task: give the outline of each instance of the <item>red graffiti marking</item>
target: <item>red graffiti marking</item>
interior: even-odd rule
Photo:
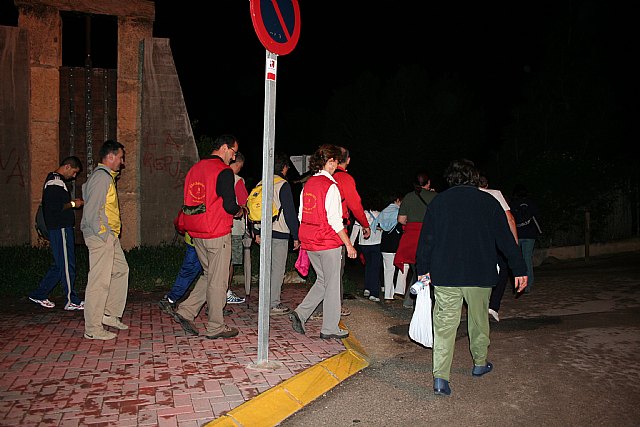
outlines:
[[[21,158],[17,153],[15,148],[12,148],[9,153],[5,162],[3,158],[2,153],[0,153],[0,170],[2,171],[2,175],[7,177],[2,181],[7,185],[13,180],[17,180],[17,185],[23,188],[25,187],[24,175],[21,168]]]

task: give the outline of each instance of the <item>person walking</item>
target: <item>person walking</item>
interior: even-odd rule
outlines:
[[[298,217],[300,221],[299,237],[302,249],[306,250],[317,277],[315,282],[301,303],[289,315],[294,331],[305,335],[305,323],[317,306],[321,303],[323,312],[320,338],[325,339],[336,338],[340,339],[348,337],[349,331],[339,328],[341,299],[340,295],[340,267],[343,244],[349,258],[355,258],[357,253],[348,236],[342,220],[343,216],[340,191],[332,176],[335,172],[341,155],[340,148],[328,143],[319,147],[310,158],[310,169],[316,172],[305,184],[300,195],[300,208]]]
[[[528,188],[522,184],[517,184],[512,193],[512,203],[514,207],[513,212],[519,238],[519,244],[527,267],[528,285],[524,292],[529,294],[533,289],[534,279],[533,258],[535,243],[537,238],[543,233],[539,221],[539,208],[537,204],[531,197]]]
[[[274,190],[273,201],[279,213],[272,226],[271,252],[270,304],[270,315],[285,315],[291,312],[290,308],[281,302],[281,291],[283,283],[289,249],[289,239],[293,238],[293,250],[298,250],[300,245],[298,234],[299,230],[299,222],[296,212],[291,185],[285,180],[289,169],[289,159],[287,155],[281,152],[276,152],[274,156]],[[260,230],[258,226],[255,237],[257,245],[261,243]],[[278,176],[281,180],[275,180]]]
[[[364,257],[365,264],[364,265],[365,271],[363,296],[374,302],[380,302],[380,274],[382,263],[381,245],[382,229],[375,227],[372,228],[369,238],[365,240],[361,225],[357,220],[353,225],[350,238],[353,245],[357,238],[358,242],[358,246]],[[374,223],[380,213],[378,210],[365,209],[365,214],[370,224]]]
[[[192,238],[203,272],[186,300],[180,302],[174,313],[174,318],[188,335],[200,335],[193,322],[205,303],[208,307],[208,319],[205,335],[208,339],[229,338],[239,335],[238,329],[227,326],[224,322],[223,311],[225,305],[231,255],[231,232],[233,217],[241,217],[245,211],[237,204],[234,189],[234,174],[229,165],[238,151],[238,141],[233,135],[220,135],[213,143],[212,157],[198,161],[185,176],[183,212],[184,228]]]
[[[433,363],[434,391],[436,395],[450,396],[450,372],[463,302],[467,303],[469,345],[473,360],[472,376],[479,377],[492,371],[494,365],[487,360],[489,341],[488,307],[491,290],[497,281],[497,248],[506,256],[509,266],[514,273],[516,291],[522,291],[527,285],[526,266],[518,247],[510,231],[504,211],[496,199],[485,192],[477,190],[479,175],[472,162],[466,159],[453,160],[445,171],[445,178],[450,188],[436,196],[427,208],[419,238],[416,257],[416,267],[419,280],[427,282],[429,278],[434,289],[435,302],[433,310]]]
[[[503,254],[498,252],[498,280],[495,287],[492,288],[488,312],[493,317],[495,321],[499,321],[499,312],[502,298],[509,280],[509,272],[506,259]],[[480,174],[479,181],[479,189],[490,194],[499,202],[505,213],[510,230],[515,240],[516,244],[518,243],[518,235],[514,218],[509,205],[500,190],[492,189],[488,188],[488,180],[485,175]]]
[[[239,217],[234,217],[231,233],[231,255],[228,284],[226,296],[226,300],[227,304],[240,304],[245,302],[245,298],[237,295],[231,288],[231,284],[233,280],[235,265],[242,265],[244,260],[244,251],[243,240],[246,230],[246,213],[243,209],[243,214]],[[245,159],[244,154],[237,152],[235,158],[230,164],[230,166],[234,174],[234,190],[236,197],[236,201],[239,206],[246,206],[248,195],[244,179],[239,174],[244,165]]]
[[[185,254],[182,264],[175,281],[171,289],[158,303],[162,311],[173,317],[178,302],[186,293],[191,285],[202,272],[202,267],[199,260],[191,237],[187,231],[184,235],[185,249]]]
[[[435,197],[437,193],[431,188],[431,181],[427,172],[419,172],[413,185],[414,190],[406,194],[398,211],[398,222],[403,226],[403,232],[394,259],[394,266],[404,273],[408,274],[405,265],[409,264],[409,269],[411,273],[410,283],[414,283],[417,279],[415,268],[416,250],[424,216],[428,205]],[[409,289],[411,287],[407,287],[403,303],[403,307],[408,308],[413,308],[413,303]]]
[[[42,202],[44,219],[49,233],[50,248],[53,256],[53,262],[37,288],[29,294],[29,300],[45,308],[52,308],[56,305],[47,298],[57,284],[61,283],[65,298],[65,304],[64,309],[68,311],[84,310],[84,302],[77,295],[74,288],[76,273],[75,240],[74,232],[75,220],[74,209],[82,208],[84,201],[80,198],[72,198],[66,183],[74,179],[82,169],[81,161],[75,156],[70,156],[63,159],[58,168],[47,175],[43,189]]]
[[[344,147],[338,147],[341,152],[341,156],[338,160],[338,165],[332,177],[336,182],[342,198],[341,201],[343,220],[347,233],[352,223],[351,217],[353,216],[361,225],[364,239],[368,239],[371,232],[370,225],[363,209],[361,198],[357,190],[355,179],[346,171],[351,161],[350,153],[348,149]],[[344,295],[343,279],[346,256],[345,247],[343,249],[340,266],[340,297],[342,302]],[[323,317],[321,307],[318,307],[311,318],[316,319]],[[347,307],[341,306],[341,316],[348,316],[352,313]]]
[[[384,291],[384,302],[392,302],[396,293],[404,296],[406,288],[406,278],[409,267],[405,263],[403,271],[394,266],[394,260],[403,231],[402,226],[398,221],[398,214],[404,195],[399,193],[393,197],[393,201],[386,207],[382,210],[376,219],[371,225],[372,229],[379,228],[382,230],[380,247],[383,265]]]
[[[114,339],[116,334],[103,328],[103,324],[123,331],[130,327],[120,321],[126,305],[128,288],[129,267],[120,243],[121,219],[116,180],[125,163],[125,150],[122,144],[114,140],[106,140],[100,150],[101,161],[82,187],[85,200],[81,226],[84,239],[89,251],[89,270],[85,295],[85,308],[84,312],[85,326],[84,338],[102,340]]]

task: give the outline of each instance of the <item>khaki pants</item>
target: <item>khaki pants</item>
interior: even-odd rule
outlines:
[[[118,238],[109,232],[105,242],[99,236],[91,236],[84,239],[89,251],[89,270],[87,284],[85,292],[85,307],[84,311],[85,325],[85,333],[92,335],[103,329],[102,321],[103,315],[122,317],[127,300],[129,267]]]
[[[489,332],[488,307],[491,288],[471,287],[458,287],[434,286],[435,303],[433,313],[434,342],[433,351],[433,378],[440,378],[448,381],[454,353],[456,335],[460,320],[463,301],[467,301],[468,330],[470,349],[475,365],[482,365],[486,364],[489,342]]]
[[[186,319],[193,321],[206,301],[208,307],[208,320],[206,330],[206,335],[214,335],[224,331],[223,309],[226,303],[226,294],[229,276],[229,268],[231,257],[231,233],[218,238],[208,239],[193,238],[194,245],[204,272],[200,277],[186,300],[180,303],[176,312]]]
[[[288,253],[289,242],[288,239],[280,239],[272,238],[271,243],[271,248],[272,252],[271,256],[270,299],[270,308],[274,308],[281,303],[281,291],[285,272]]]

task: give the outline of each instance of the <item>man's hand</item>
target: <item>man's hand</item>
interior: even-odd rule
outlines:
[[[346,244],[346,249],[348,258],[350,258],[355,259],[357,256],[357,251],[353,245],[349,244],[347,246]]]
[[[371,229],[368,227],[364,228],[363,227],[362,231],[364,239],[368,239],[370,237],[371,233]]]
[[[528,284],[528,277],[526,276],[517,276],[519,277],[515,277],[515,288],[517,293],[524,291]]]
[[[77,209],[78,208],[82,207],[84,204],[84,200],[82,199],[74,199],[73,201],[75,205],[74,207]]]

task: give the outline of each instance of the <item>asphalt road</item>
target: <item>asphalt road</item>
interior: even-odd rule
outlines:
[[[371,364],[281,423],[280,426],[494,426],[640,426],[640,370],[637,365],[640,347],[640,251],[621,255],[544,264],[536,269],[535,291],[517,298],[508,292],[504,296],[500,322],[491,322],[491,342],[488,359],[495,365],[494,371],[480,378],[471,377],[472,358],[469,352],[464,309],[458,333],[450,383],[453,392],[451,397],[434,396],[432,389],[431,350],[411,341],[407,333],[412,311],[401,307],[401,300],[391,304],[374,303],[360,297],[345,301],[354,314],[342,320],[367,351]],[[356,265],[347,274],[359,274]]]

